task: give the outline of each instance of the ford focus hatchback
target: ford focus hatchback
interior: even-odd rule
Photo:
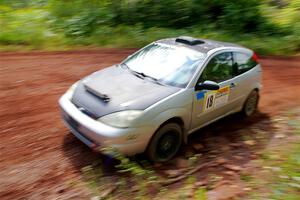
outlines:
[[[76,137],[88,146],[96,150],[109,147],[127,155],[131,155],[146,152],[150,160],[157,162],[163,162],[172,158],[177,152],[182,143],[186,143],[189,134],[223,117],[233,113],[240,112],[245,116],[249,116],[254,113],[257,107],[261,85],[261,67],[254,52],[246,48],[233,44],[182,36],[183,37],[165,39],[154,42],[141,49],[120,63],[96,72],[75,83],[59,100],[62,116],[66,125]]]

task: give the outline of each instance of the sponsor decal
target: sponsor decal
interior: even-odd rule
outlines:
[[[199,100],[204,99],[206,91],[202,91],[196,94],[196,99]]]
[[[220,107],[226,104],[228,101],[229,96],[230,92],[230,88],[229,86],[225,86],[225,87],[218,89],[220,90],[215,91],[211,91],[206,93],[204,99],[205,99],[203,109],[203,111],[208,111],[212,109]]]

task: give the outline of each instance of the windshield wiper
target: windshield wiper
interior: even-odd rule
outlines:
[[[155,78],[145,74],[143,72],[139,72],[131,70],[131,72],[143,78],[144,80],[144,78],[148,78],[152,80],[161,85],[162,85],[159,81],[159,80]]]
[[[132,74],[133,72],[134,74],[140,76],[138,77],[146,78],[144,77],[151,78],[151,79],[153,78],[147,75],[142,72],[139,72],[131,70]]]
[[[130,69],[126,63],[120,63],[119,65],[123,68],[129,69],[130,71]]]
[[[153,77],[147,75],[142,72],[138,72],[130,69],[126,63],[122,63],[119,65],[123,66],[136,76],[142,79],[148,78],[152,80],[158,84],[163,85],[163,84],[159,82],[159,80]]]

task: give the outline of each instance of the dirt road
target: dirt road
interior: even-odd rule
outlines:
[[[61,121],[57,104],[57,100],[67,89],[75,81],[95,71],[118,62],[124,58],[134,50],[95,50],[93,51],[82,51],[47,53],[0,53],[0,131],[1,135],[0,152],[0,199],[83,199],[88,198],[89,192],[80,187],[73,187],[74,183],[81,185],[80,175],[82,167],[92,163],[99,156],[92,152],[71,135],[63,125]],[[261,94],[260,111],[264,115],[271,115],[300,104],[300,58],[261,58],[264,72],[263,79],[264,87]],[[260,120],[260,117],[254,116],[251,121]],[[222,124],[218,125],[222,129]],[[231,130],[224,129],[225,132]]]

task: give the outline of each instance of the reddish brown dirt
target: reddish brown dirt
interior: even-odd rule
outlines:
[[[0,199],[88,199],[89,192],[82,187],[73,186],[80,184],[81,167],[93,163],[100,156],[91,151],[72,136],[62,124],[57,103],[58,99],[68,88],[75,81],[95,71],[118,62],[134,50],[96,50],[92,51],[82,51],[42,53],[38,52],[30,53],[0,53],[0,131],[1,135],[0,152]],[[260,114],[247,121],[239,121],[239,127],[245,126],[251,122],[259,120],[264,116],[269,116],[292,107],[300,105],[300,58],[262,58],[261,62],[264,70],[263,81],[264,87],[261,93]],[[233,128],[227,128],[222,122],[214,126],[227,132],[231,132]],[[209,140],[224,142],[221,135],[205,139]]]

